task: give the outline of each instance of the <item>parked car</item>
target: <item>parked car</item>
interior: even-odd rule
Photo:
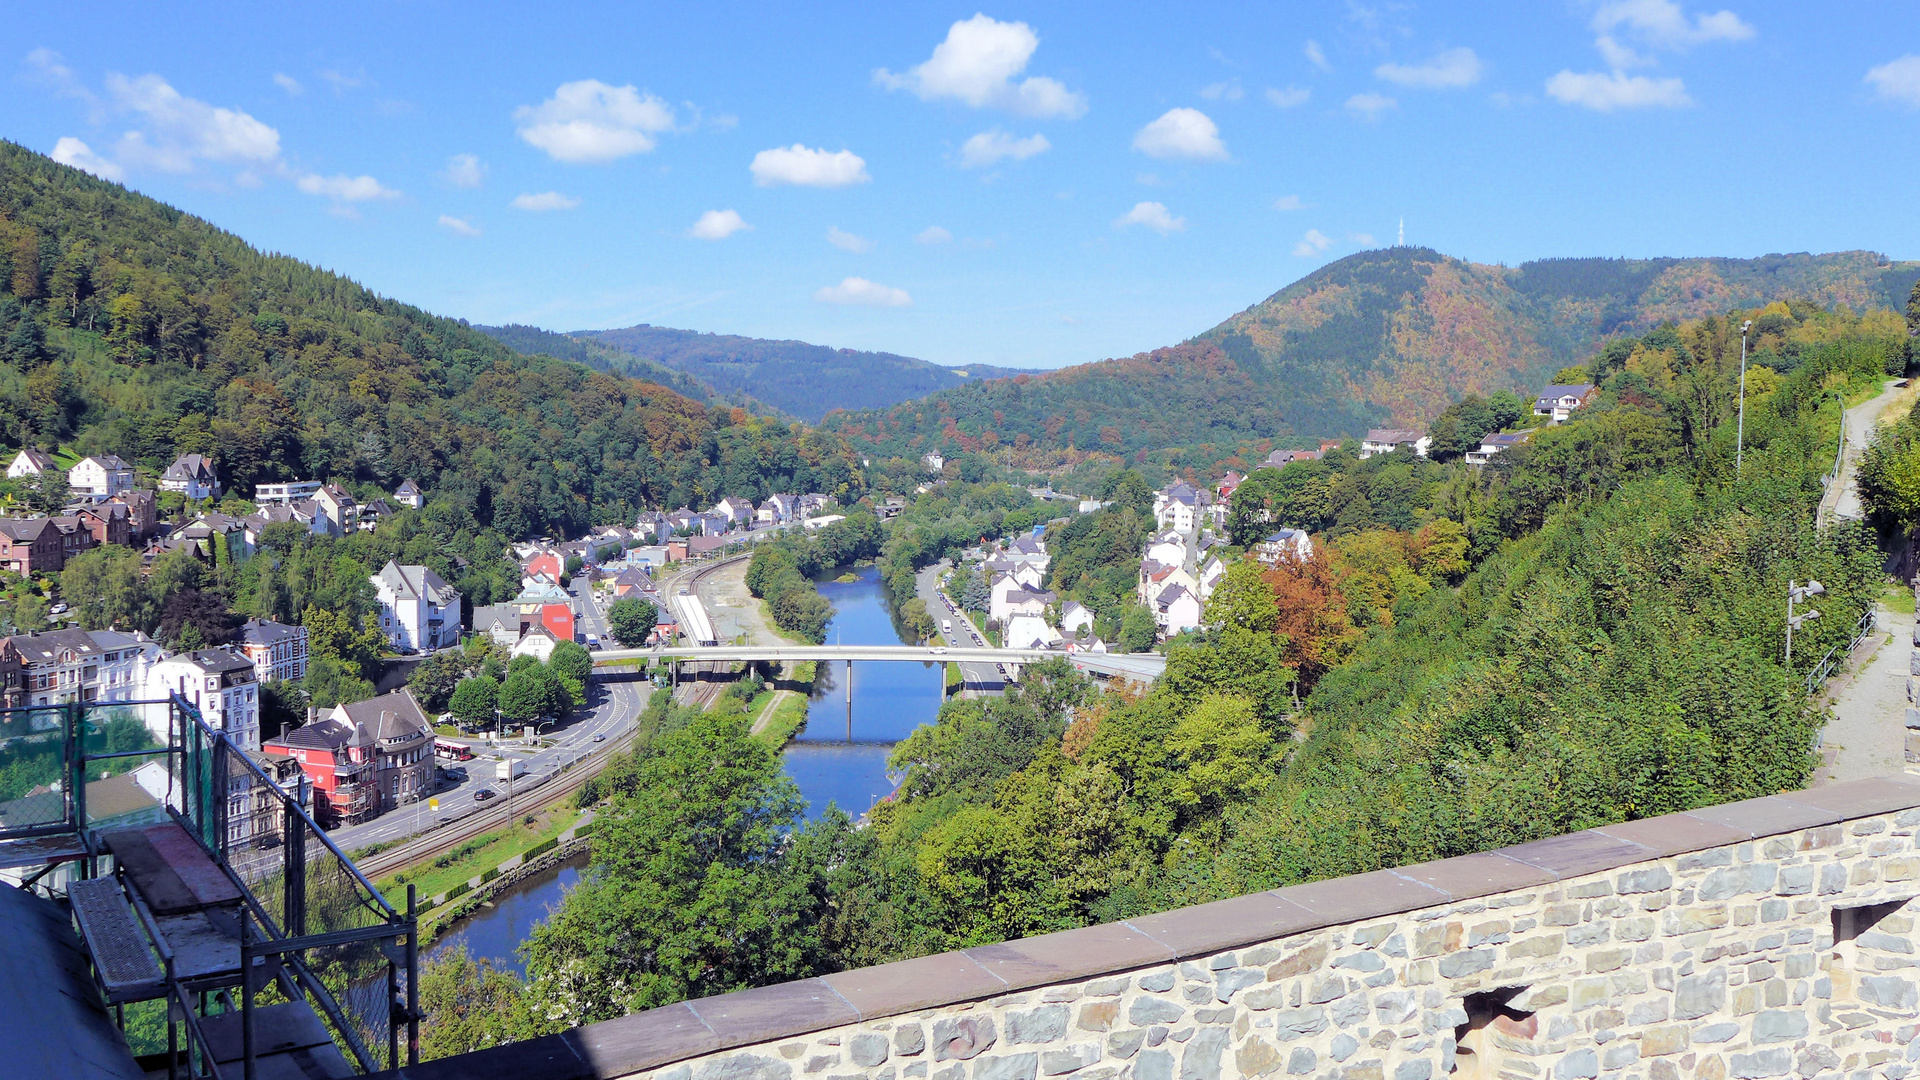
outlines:
[[[497,792],[490,788],[480,788],[474,794],[474,798],[476,802],[483,802],[496,797]]]
[[[48,610],[49,615],[59,615],[66,614],[69,610],[69,605],[65,602],[60,602],[51,606]]]

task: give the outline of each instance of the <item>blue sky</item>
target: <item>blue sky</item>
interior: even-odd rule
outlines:
[[[1407,241],[1484,263],[1563,255],[1734,255],[1863,248],[1920,258],[1914,183],[1920,164],[1920,26],[1910,3],[1774,4],[1588,3],[931,6],[341,3],[302,6],[97,4],[79,18],[61,5],[18,6],[7,17],[15,55],[0,58],[0,134],[208,218],[253,243],[345,273],[381,292],[450,316],[568,330],[648,323],[913,354],[940,362],[1055,367],[1177,343],[1345,253],[1391,243],[1404,216]]]

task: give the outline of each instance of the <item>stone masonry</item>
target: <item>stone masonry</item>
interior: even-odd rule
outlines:
[[[1425,1080],[1450,1075],[1536,1080],[1911,1076],[1920,1066],[1920,932],[1920,778],[1894,776],[1612,826],[1477,855],[1283,889],[1144,918],[690,1002],[535,1041],[403,1070],[406,1077],[644,1077],[648,1080],[1200,1080],[1243,1077]]]

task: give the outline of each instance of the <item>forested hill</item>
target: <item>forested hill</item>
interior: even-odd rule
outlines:
[[[207,222],[7,142],[0,142],[0,450],[61,444],[79,453],[118,453],[154,476],[183,451],[212,455],[226,483],[243,493],[262,480],[314,477],[391,486],[406,476],[511,538],[625,519],[640,507],[704,503],[729,493],[757,498],[772,490],[847,491],[861,481],[844,443],[818,432],[704,405],[655,383],[621,378],[565,360],[521,354],[460,322],[432,315],[290,258],[260,252]]]
[[[880,409],[977,380],[1017,374],[1017,370],[980,365],[955,369],[891,353],[838,349],[797,341],[708,334],[641,324],[621,329],[577,332],[566,336],[596,342],[620,353],[685,373],[728,398],[750,397],[794,417],[817,423],[831,408]]]
[[[1008,445],[1121,452],[1200,444],[1231,446],[1251,439],[1356,435],[1373,426],[1423,426],[1463,394],[1513,390],[1528,396],[1560,368],[1591,355],[1607,336],[1782,299],[1827,306],[1900,308],[1920,273],[1920,262],[1892,262],[1871,252],[1775,255],[1752,259],[1551,259],[1511,268],[1469,263],[1423,248],[1399,247],[1356,254],[1326,266],[1181,345],[1034,376],[970,384],[888,409],[836,414],[825,423],[860,446],[888,455]]]
[[[615,374],[655,382],[702,403],[734,401],[745,404],[753,400],[747,395],[723,399],[712,387],[685,373],[656,362],[611,348],[589,336],[560,334],[529,325],[515,324],[496,326],[473,324],[473,328],[519,352],[531,355],[547,355],[575,361]]]

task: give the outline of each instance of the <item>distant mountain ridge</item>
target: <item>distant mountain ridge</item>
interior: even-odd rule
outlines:
[[[1359,253],[1329,264],[1180,345],[1030,376],[968,384],[886,409],[834,413],[824,424],[870,452],[913,456],[935,449],[987,449],[1002,445],[1125,452],[1266,438],[1351,436],[1374,426],[1423,426],[1460,395],[1507,389],[1529,392],[1561,367],[1590,355],[1609,335],[1794,298],[1855,308],[1901,308],[1920,273],[1920,262],[1895,262],[1873,252],[1773,255],[1758,258],[1550,259],[1509,267],[1466,262],[1426,248],[1397,247]]]
[[[679,372],[729,399],[751,398],[791,416],[817,424],[829,410],[882,408],[982,379],[1022,374],[1021,370],[976,364],[954,368],[891,353],[839,349],[792,340],[771,340],[641,325],[627,328],[570,332],[566,338],[590,342],[657,367]],[[628,373],[649,378],[636,368]]]

